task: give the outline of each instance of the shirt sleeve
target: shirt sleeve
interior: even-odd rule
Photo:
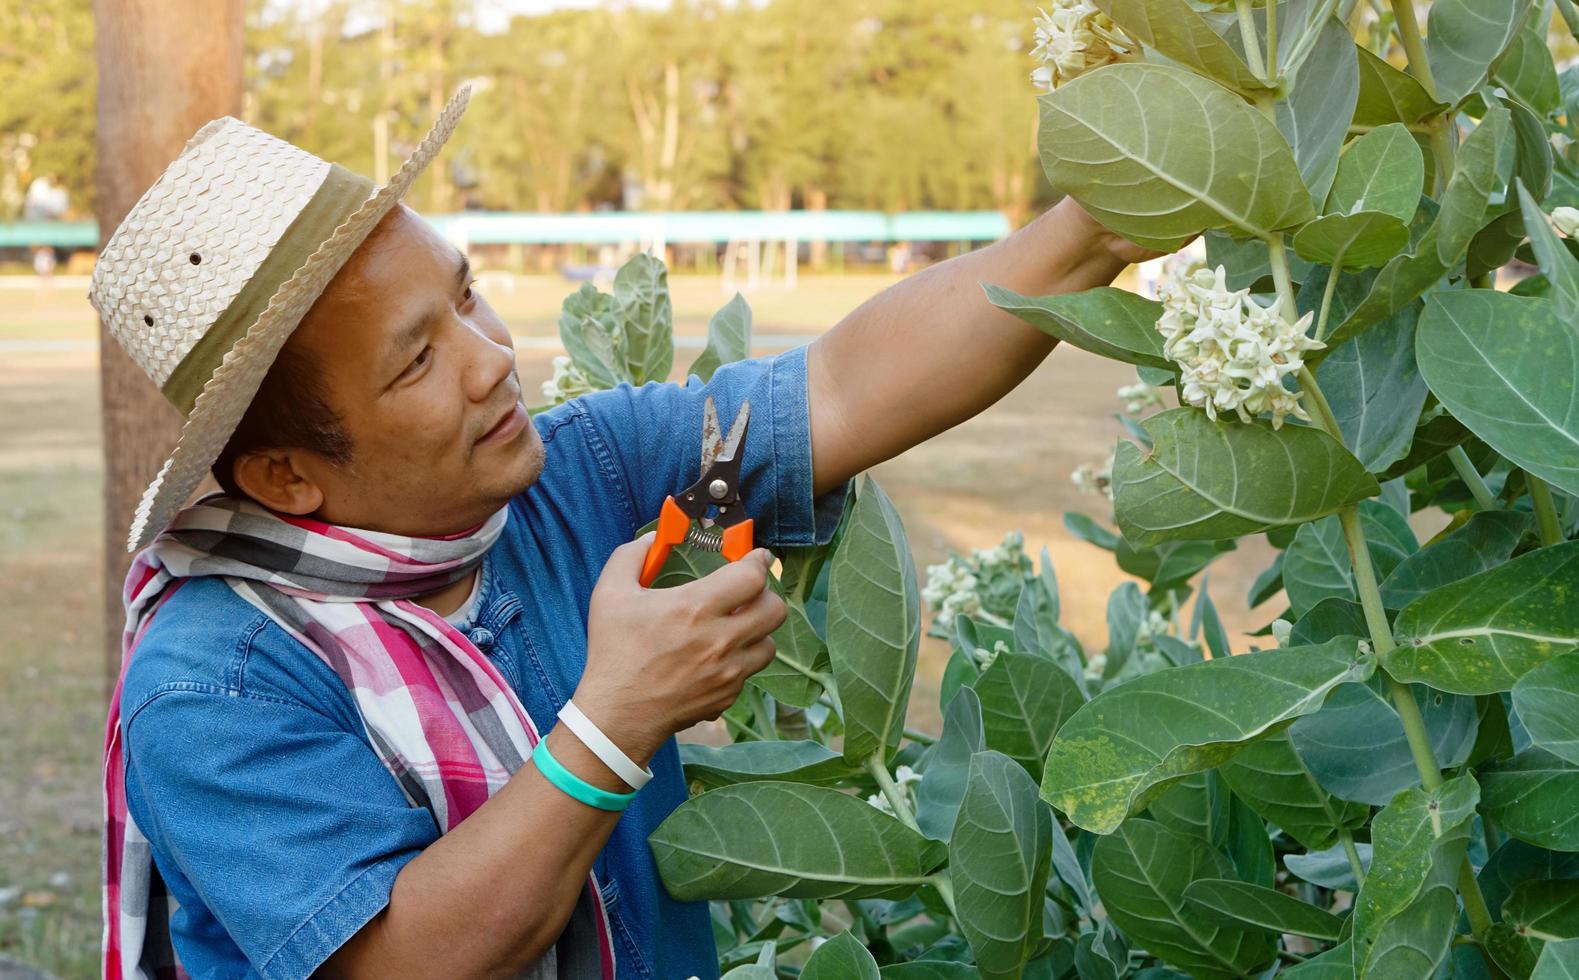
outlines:
[[[128,807],[162,863],[171,861],[262,977],[306,977],[387,904],[398,871],[438,836],[428,810],[411,807],[368,744],[322,713],[296,703],[218,690],[175,689],[154,694],[126,723]]]
[[[807,374],[807,349],[804,345],[776,355],[729,363],[718,368],[706,384],[693,374],[684,385],[649,383],[638,388],[627,384],[579,399],[602,439],[629,492],[635,530],[657,518],[665,499],[699,479],[702,423],[706,398],[713,396],[720,423],[727,431],[743,402],[749,400],[752,414],[741,453],[741,491],[747,515],[753,519],[755,544],[779,547],[822,545],[830,541],[843,510],[848,483],[814,499]]]

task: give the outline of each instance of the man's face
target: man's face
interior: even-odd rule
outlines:
[[[328,399],[352,445],[352,461],[340,467],[309,454],[302,467],[325,495],[318,517],[331,523],[416,536],[439,536],[475,526],[533,483],[541,473],[545,449],[524,408],[511,338],[503,322],[472,286],[469,267],[460,253],[411,210],[399,204],[347,263],[288,342],[310,356],[320,372]]]

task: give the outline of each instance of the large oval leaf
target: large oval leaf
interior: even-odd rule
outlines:
[[[1353,121],[1354,125],[1378,127],[1393,123],[1414,124],[1446,107],[1434,101],[1414,77],[1394,67],[1363,47],[1357,47],[1360,77],[1360,92]]]
[[[1285,732],[1249,744],[1218,771],[1239,799],[1261,817],[1281,828],[1309,851],[1325,850],[1336,842],[1339,828],[1361,828],[1369,818],[1368,807],[1335,798],[1320,785],[1295,750],[1289,734]]]
[[[1016,760],[1035,778],[1040,776],[1045,758],[1057,732],[1085,701],[1085,696],[1068,673],[1051,660],[1035,654],[1009,653],[1000,655],[973,686],[980,699],[986,747],[1003,753]]]
[[[1417,359],[1428,385],[1453,415],[1504,457],[1569,493],[1579,494],[1579,332],[1558,317],[1550,300],[1514,296],[1492,290],[1465,290],[1432,294],[1417,330]]]
[[[1485,80],[1491,67],[1516,36],[1531,8],[1531,0],[1436,0],[1430,6],[1428,17],[1427,58],[1436,85],[1438,97],[1445,102],[1456,103]]]
[[[1118,64],[1082,76],[1041,98],[1040,151],[1051,184],[1075,197],[1098,221],[1136,241],[1172,249],[1204,229],[1230,227],[1261,237],[1315,217],[1311,202],[1287,143],[1273,125],[1241,99],[1208,80],[1181,69],[1149,64]]]
[[[1484,809],[1499,829],[1523,841],[1555,851],[1579,851],[1579,768],[1542,749],[1532,747],[1507,760],[1484,767],[1480,774],[1484,797]]]
[[[773,660],[749,679],[751,684],[762,689],[779,701],[803,708],[815,704],[824,691],[821,683],[809,675],[824,672],[830,667],[827,647],[812,625],[801,601],[789,601],[786,622],[773,634],[775,653]]]
[[[1366,469],[1379,474],[1408,453],[1428,391],[1415,360],[1414,341],[1420,305],[1415,302],[1335,350],[1319,366],[1316,375],[1347,446]]]
[[[1374,819],[1372,827],[1373,863],[1354,904],[1353,963],[1358,978],[1429,978],[1447,956],[1458,917],[1456,882],[1471,832],[1479,793],[1474,779],[1466,776],[1448,781],[1431,793],[1419,787],[1401,793]]]
[[[1550,660],[1527,673],[1513,687],[1512,698],[1517,715],[1535,745],[1574,764],[1579,765],[1579,653],[1570,653]]]
[[[696,375],[706,382],[711,379],[713,372],[723,364],[745,359],[750,355],[753,311],[738,291],[727,304],[713,315],[709,323],[707,344],[689,368],[687,373]]]
[[[1262,933],[1218,925],[1204,919],[1186,901],[1183,894],[1194,880],[1230,878],[1233,871],[1228,859],[1202,839],[1166,828],[1150,820],[1131,820],[1113,835],[1098,839],[1092,859],[1092,877],[1111,919],[1134,941],[1169,964],[1205,980],[1225,980],[1255,974],[1275,956],[1276,941]]]
[[[917,790],[917,823],[923,834],[937,840],[946,840],[952,830],[965,787],[971,756],[985,749],[981,703],[974,689],[962,686],[950,701],[945,712],[942,733],[937,743],[927,754],[924,777]]]
[[[740,742],[722,746],[712,746],[696,743],[682,743],[679,749],[688,780],[700,782],[705,788],[759,780],[775,780],[824,785],[834,784],[858,771],[843,758],[818,742],[806,740]]]
[[[1418,144],[1405,125],[1394,123],[1379,127],[1351,142],[1344,150],[1334,182],[1325,204],[1325,213],[1341,215],[1370,211],[1389,214],[1404,222],[1410,221],[1417,208],[1424,181],[1424,160]]]
[[[1014,760],[998,752],[986,751],[972,755],[966,787],[949,843],[949,877],[953,887],[960,928],[968,940],[984,978],[1019,978],[1023,967],[1041,941],[1044,896],[1050,868],[1053,828],[1051,814],[1038,800],[1036,784]]]
[[[764,780],[725,787],[699,795],[680,805],[648,838],[664,884],[670,895],[679,901],[745,899],[784,896],[798,898],[906,897],[947,855],[941,842],[931,841],[857,797],[833,789]]]
[[[1286,933],[1330,941],[1338,940],[1343,922],[1327,911],[1273,889],[1229,879],[1200,879],[1186,888],[1185,897],[1191,904],[1200,908],[1206,916],[1226,924],[1265,931],[1278,935]]]
[[[1096,6],[1133,37],[1177,62],[1197,69],[1203,74],[1248,94],[1267,89],[1266,83],[1255,76],[1231,46],[1184,0],[1094,0]]]
[[[665,382],[673,366],[673,319],[666,267],[661,260],[647,253],[639,253],[626,262],[617,273],[613,285],[614,302],[622,323],[623,350],[632,384],[639,386],[649,381]]]
[[[1401,608],[1440,587],[1500,565],[1507,560],[1530,525],[1529,514],[1509,511],[1491,511],[1474,514],[1466,524],[1405,559],[1383,580],[1380,590],[1386,608]]]
[[[1212,660],[1148,674],[1102,693],[1078,710],[1059,732],[1047,757],[1041,795],[1085,830],[1111,834],[1129,815],[1145,807],[1178,778],[1223,764],[1248,742],[1275,731],[1296,717],[1316,711],[1334,687],[1368,678],[1373,666],[1369,659],[1356,660],[1356,641],[1343,637],[1320,646],[1277,649]]]
[[[1081,349],[1115,360],[1168,370],[1177,370],[1162,352],[1163,340],[1155,325],[1163,310],[1159,302],[1113,287],[1099,287],[1079,292],[1033,298],[1024,296],[1000,286],[988,284],[984,288],[990,302],[1047,334]]]
[[[1293,90],[1275,104],[1275,123],[1292,150],[1298,169],[1317,208],[1326,199],[1339,163],[1339,157],[1358,98],[1359,80],[1355,45],[1349,32],[1340,21],[1330,17],[1310,29],[1320,33],[1309,51],[1308,57],[1287,83]]]
[[[1559,320],[1572,325],[1579,313],[1579,262],[1563,243],[1553,228],[1547,215],[1521,181],[1516,182],[1524,228],[1529,237],[1532,250],[1541,269],[1551,287],[1549,297]]]
[[[1526,881],[1569,878],[1579,878],[1579,854],[1557,852],[1543,849],[1510,837],[1497,848],[1477,877],[1489,909],[1499,909],[1518,886]]]
[[[846,930],[819,946],[808,958],[799,975],[802,980],[880,980],[879,966],[869,950],[850,931]]]
[[[1350,685],[1339,689],[1319,712],[1299,720],[1288,730],[1294,746],[1321,786],[1338,798],[1373,805],[1385,805],[1401,790],[1418,784],[1419,776],[1396,709],[1378,679],[1366,685]],[[1436,759],[1449,768],[1463,763],[1471,753],[1478,729],[1477,709],[1473,698],[1444,694],[1415,684],[1411,690],[1427,726]]]
[[[1547,944],[1529,980],[1579,980],[1579,940],[1572,939]]]
[[[1579,938],[1579,880],[1527,881],[1519,885],[1503,905],[1501,921],[1493,926],[1486,936],[1486,946],[1500,966],[1512,976],[1528,976],[1532,974],[1547,944]]]
[[[1423,682],[1439,690],[1468,694],[1488,694],[1511,690],[1520,677],[1553,657],[1573,651],[1579,642],[1579,541],[1531,552],[1505,564],[1438,589],[1411,603],[1400,614],[1393,629],[1399,646],[1382,660],[1390,673],[1400,680]]]
[[[827,636],[830,660],[843,711],[845,759],[858,763],[877,753],[885,764],[901,735],[918,653],[922,617],[914,562],[896,509],[869,475],[863,479],[842,540],[831,562],[827,621]]]
[[[1113,477],[1117,519],[1126,537],[1143,547],[1171,539],[1217,540],[1312,521],[1379,492],[1379,486],[1352,455],[1322,430],[1289,424],[1277,430],[1261,424],[1209,420],[1202,410],[1182,408],[1156,414],[1141,423],[1154,444],[1148,453],[1130,442],[1118,445]]]

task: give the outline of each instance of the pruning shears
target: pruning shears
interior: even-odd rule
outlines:
[[[708,395],[704,410],[700,478],[677,495],[667,497],[660,514],[655,540],[648,550],[639,583],[646,588],[655,580],[674,547],[680,544],[721,554],[728,561],[738,561],[753,550],[753,520],[746,518],[740,495],[740,450],[749,424],[750,402],[743,403],[727,434],[723,434],[713,398]]]

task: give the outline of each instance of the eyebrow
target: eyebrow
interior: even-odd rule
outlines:
[[[389,369],[397,372],[402,367],[401,359],[429,329],[439,313],[439,307],[435,306],[418,315],[397,330],[388,348],[390,364]],[[454,277],[454,290],[459,291],[470,281],[471,269],[468,256],[463,253],[457,253],[458,260]]]

